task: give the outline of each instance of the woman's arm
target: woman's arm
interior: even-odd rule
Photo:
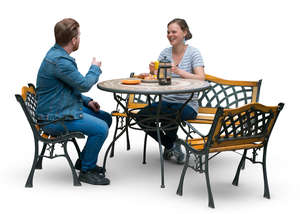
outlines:
[[[183,78],[190,79],[194,79],[205,80],[205,78],[204,67],[202,66],[198,66],[193,69],[193,73],[190,73],[180,69],[176,66],[172,66],[172,72],[179,75]]]

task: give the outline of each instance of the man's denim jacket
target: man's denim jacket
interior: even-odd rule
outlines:
[[[91,65],[87,74],[84,76],[78,71],[76,62],[62,47],[57,44],[55,44],[48,52],[43,60],[38,73],[36,87],[37,85],[37,103],[36,114],[38,120],[47,120],[45,121],[54,120],[66,116],[70,116],[74,119],[79,119],[83,117],[83,105],[87,105],[92,99],[80,93],[89,91],[93,85],[97,82],[102,71],[97,65]]]

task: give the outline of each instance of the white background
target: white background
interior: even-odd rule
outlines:
[[[9,213],[67,212],[72,213],[106,212],[157,213],[167,212],[174,213],[192,212],[245,213],[276,211],[291,213],[295,212],[299,198],[299,138],[297,134],[299,121],[299,79],[297,75],[299,68],[300,33],[299,29],[300,9],[295,0],[253,0],[249,1],[237,0],[197,0],[135,1],[131,0],[65,1],[61,0],[43,1],[11,1],[0,3],[1,105],[1,157],[0,181],[1,209]],[[225,79],[246,80],[255,80],[263,79],[260,96],[260,102],[267,105],[275,105],[282,101],[286,104],[273,131],[269,144],[268,155],[268,172],[271,195],[271,200],[263,199],[262,171],[259,165],[255,166],[248,164],[241,175],[239,188],[230,185],[240,157],[232,153],[227,153],[212,160],[210,174],[216,209],[212,210],[207,207],[207,196],[204,176],[188,171],[185,181],[183,198],[175,195],[182,166],[167,162],[165,166],[166,188],[160,189],[160,173],[157,143],[149,140],[148,165],[141,165],[143,135],[139,132],[131,132],[132,150],[126,151],[124,137],[119,142],[116,152],[116,157],[108,160],[108,176],[111,180],[111,185],[103,187],[84,184],[80,187],[73,187],[71,174],[65,159],[45,160],[43,170],[35,172],[34,187],[30,189],[24,187],[32,162],[33,154],[33,136],[14,94],[20,93],[21,87],[29,82],[35,83],[38,69],[45,54],[54,43],[53,29],[56,22],[70,16],[81,24],[81,42],[79,50],[71,55],[76,58],[80,72],[86,74],[93,56],[101,60],[103,73],[99,81],[115,78],[127,77],[130,72],[140,73],[147,72],[149,62],[156,59],[162,49],[169,46],[166,36],[167,23],[174,18],[184,18],[189,24],[193,37],[189,44],[198,48],[202,53],[205,63],[205,72]],[[99,91],[95,85],[88,95],[99,101],[103,110],[112,111],[115,105],[110,93]],[[114,123],[110,134],[99,156],[98,164],[102,164],[105,150],[112,137]],[[80,146],[84,145],[84,141],[80,141]],[[72,151],[72,159],[76,157]]]

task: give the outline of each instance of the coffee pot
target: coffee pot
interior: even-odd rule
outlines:
[[[158,81],[159,85],[170,85],[171,83],[171,71],[172,65],[170,59],[169,61],[165,55],[163,59],[159,61],[159,66],[157,76]]]

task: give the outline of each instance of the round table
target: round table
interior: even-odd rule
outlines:
[[[180,110],[177,112],[177,116],[175,122],[182,128],[179,118],[180,118],[180,114],[185,105],[192,99],[194,93],[202,91],[207,89],[210,87],[209,82],[192,79],[172,78],[171,85],[159,85],[158,82],[142,82],[138,84],[133,85],[123,84],[122,81],[125,80],[132,80],[135,78],[124,78],[120,79],[116,79],[108,80],[98,83],[97,87],[101,90],[114,93],[114,98],[123,109],[127,116],[130,117],[132,114],[130,110],[128,110],[127,105],[122,103],[121,98],[115,94],[119,93],[132,94],[155,95],[159,96],[158,112],[160,112],[161,103],[163,95],[172,94],[190,94]],[[159,147],[160,154],[161,172],[161,187],[164,188],[164,165],[162,153],[162,149],[160,135],[160,131],[163,127],[159,125],[162,118],[166,119],[165,116],[158,114],[153,116],[156,121],[156,127],[154,127],[157,132]],[[125,132],[122,132],[119,136],[114,138],[112,142],[109,146],[105,154],[103,166],[105,169],[107,156],[109,151],[114,144],[117,138]],[[126,129],[131,126],[127,117],[126,119]],[[150,98],[149,103],[150,105]]]
[[[118,79],[108,80],[98,83],[97,87],[102,90],[115,93],[119,93],[150,94],[156,95],[167,94],[190,93],[198,92],[206,89],[210,86],[208,82],[192,79],[172,78],[172,85],[159,85],[158,82],[141,82],[140,84],[132,85],[127,85],[122,83],[122,80],[131,80],[136,78],[124,78],[122,79]]]

